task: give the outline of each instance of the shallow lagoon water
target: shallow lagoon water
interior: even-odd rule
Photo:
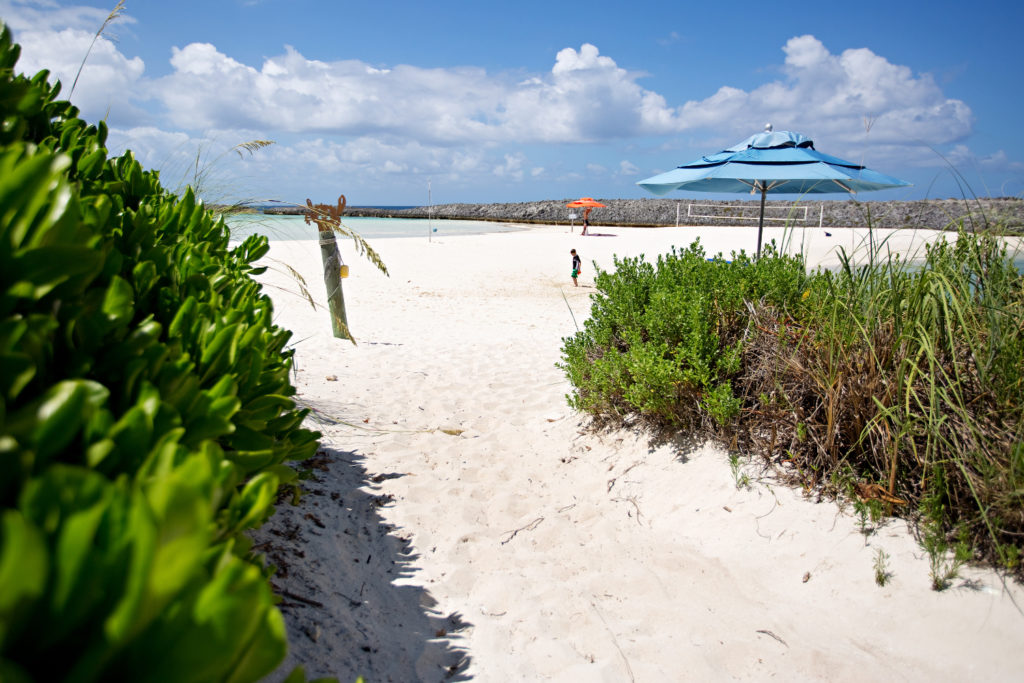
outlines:
[[[406,237],[436,237],[456,235],[470,235],[518,231],[524,228],[501,222],[457,220],[355,217],[343,217],[341,224],[367,239]],[[306,224],[303,216],[290,216],[255,214],[237,214],[226,218],[233,240],[241,240],[252,234],[263,234],[273,241],[317,239],[317,230],[315,226]]]
[[[520,231],[523,227],[504,222],[461,220],[352,217],[343,217],[342,223],[367,239],[414,237],[432,238],[455,235],[471,235]],[[314,226],[306,225],[302,216],[269,215],[263,214],[236,214],[225,218],[231,230],[233,241],[239,241],[252,234],[264,234],[272,241],[317,239],[317,232]],[[1024,273],[1024,250],[1010,253],[1020,273]]]

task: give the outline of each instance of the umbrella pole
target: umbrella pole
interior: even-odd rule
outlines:
[[[761,251],[763,225],[765,205],[766,191],[764,184],[762,184],[761,193],[760,214],[759,219],[756,259],[759,259]]]

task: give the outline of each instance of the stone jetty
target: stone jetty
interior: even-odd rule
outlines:
[[[1016,198],[894,201],[873,201],[841,200],[837,201],[771,200],[766,202],[765,225],[780,225],[838,227],[919,228],[956,230],[962,225],[967,231],[993,228],[1000,231],[1024,234],[1024,200]],[[760,201],[692,199],[597,199],[608,208],[597,208],[589,215],[592,225],[644,226],[705,225],[738,225],[757,224]],[[565,207],[574,198],[528,202],[476,204],[458,203],[419,207],[398,210],[361,207],[349,207],[345,213],[350,216],[451,219],[550,224],[567,224],[580,221],[581,210]],[[302,213],[297,209],[268,209],[265,213]]]

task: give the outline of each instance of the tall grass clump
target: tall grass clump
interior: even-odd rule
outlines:
[[[806,274],[800,259],[769,253],[755,263],[739,256],[731,263],[705,260],[698,246],[660,258],[655,266],[639,260],[616,261],[616,271],[598,275],[592,313],[583,332],[565,340],[562,365],[575,389],[569,403],[602,419],[640,417],[662,429],[688,430],[692,436],[717,439],[747,454],[758,454],[810,488],[837,494],[846,493],[916,522],[921,540],[935,562],[955,549],[956,563],[978,559],[1020,574],[1024,521],[1024,281],[1002,243],[987,235],[960,232],[953,242],[941,241],[927,249],[922,262],[907,262],[896,256],[876,257],[886,251],[882,243],[864,265],[844,253],[840,269]],[[936,588],[948,584],[949,570],[935,580]]]

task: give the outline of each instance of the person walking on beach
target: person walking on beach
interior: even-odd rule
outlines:
[[[578,287],[577,277],[581,272],[581,260],[575,249],[571,249],[572,261],[572,271],[571,276],[575,286]]]
[[[588,235],[589,221],[586,214],[583,219],[581,235]]]

